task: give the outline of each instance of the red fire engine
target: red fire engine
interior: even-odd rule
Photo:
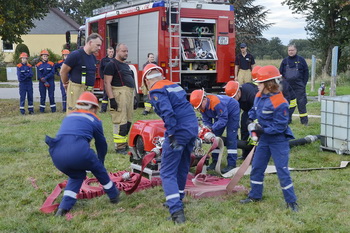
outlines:
[[[101,59],[105,56],[107,47],[114,47],[119,43],[126,43],[129,49],[128,62],[135,74],[136,89],[141,93],[140,89],[143,65],[147,60],[147,54],[151,52],[155,55],[158,65],[163,68],[166,78],[181,85],[187,91],[204,87],[207,91],[220,90],[229,80],[234,78],[235,42],[234,12],[232,5],[227,4],[228,0],[173,0],[153,2],[149,0],[139,0],[135,2],[129,1],[125,3],[118,2],[114,5],[93,10],[94,16],[86,19],[85,30],[85,36],[97,31],[105,40],[97,57]],[[103,90],[103,81],[97,77],[94,91]]]

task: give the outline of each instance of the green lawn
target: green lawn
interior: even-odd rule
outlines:
[[[350,226],[349,218],[350,200],[349,192],[350,168],[338,170],[330,170],[306,172],[291,172],[300,209],[299,213],[294,213],[286,209],[279,183],[276,175],[266,175],[265,182],[264,198],[262,202],[245,205],[240,204],[239,200],[245,198],[245,194],[240,194],[201,199],[194,199],[188,196],[185,200],[186,206],[185,211],[188,220],[186,224],[177,227],[170,221],[166,221],[169,212],[161,205],[164,201],[164,195],[161,187],[141,191],[128,196],[122,194],[120,203],[116,205],[110,204],[106,196],[96,198],[88,200],[79,200],[71,212],[74,217],[70,221],[55,217],[51,214],[42,214],[39,209],[46,197],[46,193],[51,193],[57,184],[67,178],[54,167],[48,153],[48,148],[44,141],[45,135],[55,136],[64,115],[63,113],[51,113],[20,116],[18,109],[18,100],[0,100],[0,127],[1,131],[0,148],[1,163],[0,176],[0,232],[163,232],[300,232],[349,232]],[[290,159],[290,167],[298,168],[339,166],[341,160],[350,160],[349,156],[320,151],[320,143],[316,142],[308,145],[292,148]],[[109,146],[109,150],[106,159],[106,166],[108,171],[113,172],[128,169],[130,165],[128,157],[116,154],[113,149],[112,128],[111,117],[107,114],[100,114]],[[320,134],[320,118],[311,118],[309,127],[302,127],[295,117],[291,126],[296,138]],[[320,103],[311,101],[308,105],[309,114],[320,115]],[[249,175],[240,180],[240,184],[249,188]],[[135,114],[135,121],[144,118],[141,114],[142,109],[138,108]],[[35,179],[39,189],[35,189],[32,185],[30,179]],[[145,117],[147,119],[159,119],[154,113]],[[35,103],[36,112],[38,112],[38,103]]]

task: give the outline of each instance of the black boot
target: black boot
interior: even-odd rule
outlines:
[[[243,199],[245,200],[240,200],[240,203],[243,204],[248,204],[248,203],[261,201],[261,199],[257,199],[248,197],[249,198]]]
[[[287,203],[287,208],[292,208],[290,209],[294,212],[298,212],[298,204],[295,202],[291,203]]]
[[[60,208],[59,208],[56,213],[55,216],[63,216],[70,211]]]
[[[144,110],[142,113],[142,115],[148,115],[150,113],[148,111]]]
[[[172,214],[171,217],[174,223],[177,224],[181,224],[185,223],[186,219],[184,214],[184,210],[182,209]]]

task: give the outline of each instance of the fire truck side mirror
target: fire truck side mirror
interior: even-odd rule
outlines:
[[[67,49],[70,49],[71,38],[71,34],[70,31],[66,31],[66,45]]]

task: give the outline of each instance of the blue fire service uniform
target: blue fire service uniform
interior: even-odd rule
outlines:
[[[184,198],[184,191],[188,173],[190,166],[190,156],[193,149],[195,140],[198,134],[198,122],[192,106],[186,98],[186,92],[178,85],[168,80],[160,80],[153,85],[149,93],[151,103],[154,107],[156,112],[164,121],[166,130],[165,133],[165,140],[162,146],[162,155],[160,175],[161,176],[163,189],[165,193],[167,206],[168,205],[171,214],[183,209],[182,199]]]
[[[212,94],[206,96],[208,100],[207,104],[204,111],[200,111],[202,115],[204,125],[210,127],[213,133],[217,136],[221,136],[226,128],[227,137],[226,137],[227,157],[227,166],[231,166],[236,167],[237,153],[237,133],[239,127],[240,115],[240,107],[238,101],[233,98],[227,96],[221,95],[210,95]],[[214,163],[216,163],[218,158],[219,149],[215,149],[212,153],[212,158]]]
[[[100,120],[96,115],[88,111],[82,110],[77,110],[72,112],[64,118],[60,129],[55,138],[46,137],[46,142],[49,146],[49,151],[54,164],[58,169],[69,177],[59,208],[66,210],[70,210],[77,201],[76,197],[86,176],[86,170],[90,170],[103,186],[104,190],[111,199],[116,197],[119,193],[109,176],[104,166],[104,161],[107,150],[107,144],[103,132],[102,122]],[[97,154],[90,147],[90,143],[94,137]]]
[[[40,112],[45,112],[46,92],[47,89],[50,102],[51,111],[56,113],[56,106],[54,96],[55,87],[54,78],[54,74],[55,72],[54,67],[54,63],[50,61],[44,62],[45,61],[41,61],[36,65],[37,69],[37,74],[39,82],[40,102]]]
[[[33,87],[32,76],[33,78],[32,66],[29,64],[18,63],[17,68],[17,75],[19,83],[20,104],[20,110],[21,114],[25,115],[25,102],[26,96],[27,94],[28,102],[28,108],[29,114],[33,114],[34,112],[33,97]]]
[[[251,190],[249,194],[249,198],[262,199],[264,172],[272,155],[286,203],[294,203],[297,199],[295,194],[293,185],[288,168],[289,154],[290,149],[288,141],[294,138],[293,134],[288,125],[288,104],[281,92],[276,93],[264,94],[258,93],[255,99],[253,108],[249,112],[249,118],[253,120],[258,119],[259,124],[262,126],[264,132],[260,137],[259,143],[255,152],[252,164],[252,170],[250,176],[251,186]]]
[[[60,81],[60,87],[62,98],[62,111],[65,112],[66,112],[66,108],[67,98],[66,91],[64,87],[61,78]],[[59,76],[60,76],[60,72],[59,72],[64,62],[64,60],[60,60],[56,63],[55,63],[54,67],[55,73]]]
[[[299,113],[301,124],[308,124],[308,116],[306,106],[307,102],[306,89],[306,85],[308,81],[309,76],[309,72],[307,64],[304,58],[300,56],[296,55],[291,57],[284,58],[280,66],[280,72],[290,85],[294,91],[297,98],[297,105]]]

